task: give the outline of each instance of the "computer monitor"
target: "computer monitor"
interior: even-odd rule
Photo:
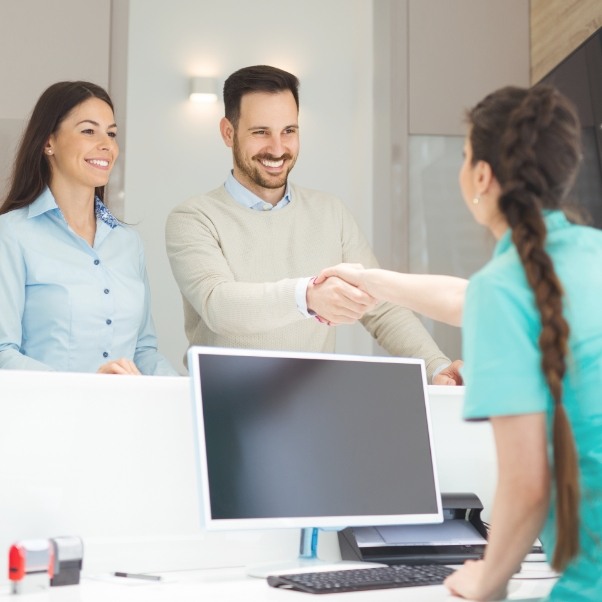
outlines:
[[[421,359],[192,347],[188,353],[188,365],[191,372],[194,426],[197,445],[202,521],[206,529],[283,528],[342,528],[350,526],[432,523],[442,521],[442,509],[435,462],[424,363]]]

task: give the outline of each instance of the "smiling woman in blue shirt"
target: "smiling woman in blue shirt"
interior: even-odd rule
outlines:
[[[0,209],[0,368],[126,374],[177,375],[176,371],[157,350],[157,342],[150,310],[150,295],[142,243],[137,233],[117,220],[104,204],[104,189],[119,152],[112,102],[107,93],[94,83],[80,82],[57,82],[44,92],[34,108],[16,157],[8,194]]]

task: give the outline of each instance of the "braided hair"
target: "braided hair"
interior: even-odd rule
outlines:
[[[488,162],[501,188],[499,209],[511,229],[513,241],[525,271],[527,280],[533,291],[541,322],[539,345],[541,352],[541,366],[554,403],[553,428],[553,454],[557,509],[556,518],[557,540],[551,565],[560,572],[579,551],[579,491],[577,453],[571,427],[563,403],[563,380],[566,370],[568,348],[569,326],[563,315],[563,289],[545,245],[547,232],[542,210],[561,208],[574,183],[581,156],[579,120],[571,103],[554,88],[541,85],[530,89],[504,87],[486,97],[468,113],[473,159],[473,164],[481,160]]]

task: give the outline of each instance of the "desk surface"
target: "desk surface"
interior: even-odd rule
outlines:
[[[83,579],[80,585],[51,588],[32,597],[35,602],[137,602],[197,602],[201,601],[220,602],[297,602],[304,599],[308,602],[317,598],[309,594],[275,589],[268,586],[266,580],[247,577],[242,568],[228,568],[162,573],[163,581],[158,583],[132,579],[89,577]],[[458,599],[451,597],[444,586],[418,587],[348,593],[335,595],[336,600],[353,600],[357,602],[377,601],[418,602],[438,602]],[[534,600],[546,595],[552,586],[553,579],[532,579],[511,582],[509,600]],[[0,599],[10,597],[8,586],[0,589]]]
[[[135,572],[179,570],[163,583],[116,584],[85,578],[81,585],[54,589],[31,598],[37,602],[173,601],[299,601],[304,594],[269,588],[264,580],[247,579],[242,568],[187,572],[183,569],[236,566],[281,560],[296,555],[299,543],[299,530],[252,531],[219,533],[202,531],[199,521],[199,503],[195,469],[188,379],[181,377],[141,377],[0,371],[0,511],[3,521],[0,531],[0,568],[10,545],[18,540],[44,538],[59,535],[78,535],[84,539],[84,568],[87,575],[118,570]],[[432,420],[442,492],[467,491],[478,493],[487,514],[495,482],[495,456],[489,424],[465,424],[460,417],[463,387],[429,387]],[[341,594],[356,600],[434,601],[450,599],[443,586]],[[536,598],[547,593],[552,582],[540,580],[513,583],[512,599]],[[339,559],[336,533],[320,534],[320,555],[328,561]],[[7,571],[0,571],[0,599],[8,596]]]

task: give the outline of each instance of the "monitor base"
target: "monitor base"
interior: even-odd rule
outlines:
[[[356,561],[331,561],[323,560],[318,558],[309,560],[309,559],[298,558],[287,562],[279,562],[247,566],[247,575],[251,577],[266,578],[270,575],[277,575],[310,572],[316,572],[376,567],[381,567],[386,565],[379,563]]]
[[[380,563],[357,561],[329,561],[320,559],[317,554],[318,529],[314,528],[301,529],[299,556],[295,559],[291,559],[290,561],[252,565],[247,568],[247,576],[265,578],[270,575],[277,575],[310,572],[326,571],[386,566]]]

